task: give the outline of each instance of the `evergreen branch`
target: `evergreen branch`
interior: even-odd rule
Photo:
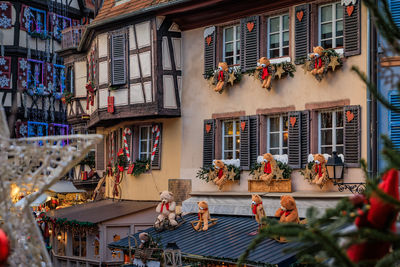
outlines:
[[[400,260],[400,250],[396,250],[391,253],[388,254],[376,263],[376,267],[382,267],[391,266],[395,266]]]

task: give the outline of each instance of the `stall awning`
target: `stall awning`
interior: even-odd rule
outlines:
[[[44,193],[40,195],[31,203],[30,207],[36,207],[45,203],[50,196],[50,195],[46,193]],[[25,205],[26,199],[27,198],[22,198],[22,199],[18,201],[15,205],[15,206],[19,207],[23,207]],[[37,192],[36,192],[31,195],[36,194],[37,194]]]

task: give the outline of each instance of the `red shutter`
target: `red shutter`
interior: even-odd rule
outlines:
[[[2,18],[2,23],[0,24],[0,28],[3,29],[10,29],[12,26],[12,7],[11,3],[7,2],[0,2],[1,6],[2,6],[0,14]]]
[[[3,89],[10,89],[11,87],[11,57],[0,57],[0,88]]]
[[[109,96],[108,99],[108,106],[107,111],[110,113],[114,113],[114,96]]]
[[[17,88],[20,89],[26,89],[27,87],[27,76],[28,62],[26,58],[18,58],[18,73]]]

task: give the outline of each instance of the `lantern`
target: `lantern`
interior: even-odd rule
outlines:
[[[181,250],[179,248],[175,242],[171,243],[168,243],[165,250],[164,251],[164,262],[166,267],[178,267],[182,266]]]
[[[329,158],[328,161],[326,165],[328,174],[328,178],[333,180],[334,184],[336,184],[338,179],[343,179],[344,168],[344,164],[341,158],[338,156],[336,151],[335,150],[332,154],[332,157]]]

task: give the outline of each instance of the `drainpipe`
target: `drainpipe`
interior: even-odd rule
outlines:
[[[367,153],[368,171],[369,175],[376,175],[378,171],[378,166],[377,157],[378,153],[377,142],[377,103],[376,99],[371,92],[367,89]],[[375,27],[371,19],[371,14],[368,10],[367,15],[367,54],[368,52],[367,60],[367,64],[368,72],[367,70],[368,80],[377,86],[377,32]],[[377,0],[375,3],[378,4]]]

